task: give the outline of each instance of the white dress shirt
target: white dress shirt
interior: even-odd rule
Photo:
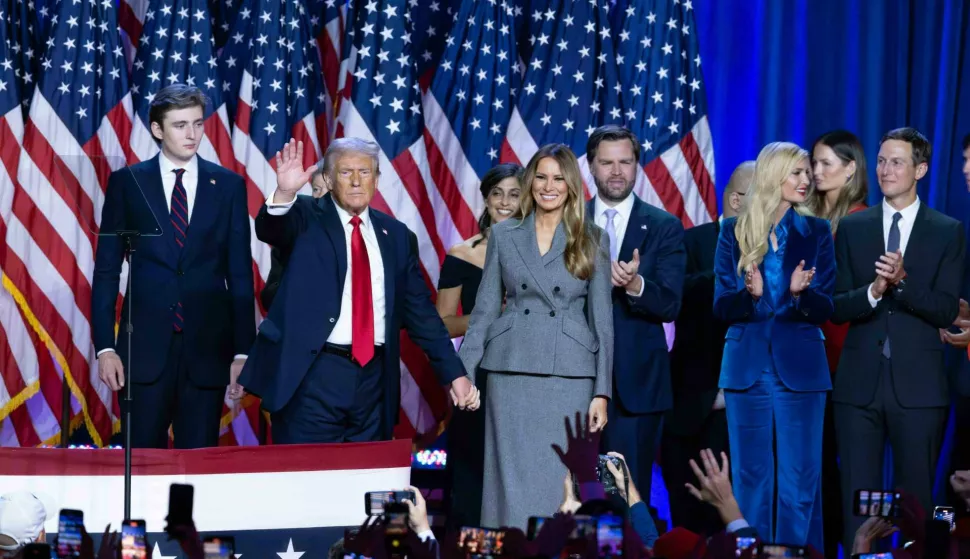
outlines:
[[[634,203],[634,197],[632,193],[615,206],[611,208],[604,203],[598,195],[594,200],[594,223],[605,231],[607,226],[608,219],[606,215],[606,210],[613,209],[618,212],[613,219],[613,224],[616,235],[616,241],[619,246],[615,248],[618,255],[632,214]],[[665,336],[669,352],[672,348],[675,337],[675,328],[673,323],[664,323]],[[640,290],[637,294],[627,293],[629,297],[641,297],[645,288],[645,283],[641,275]]]
[[[166,202],[169,212],[171,212],[171,200],[175,185],[176,177],[175,169],[185,169],[182,179],[182,182],[186,192],[187,206],[187,219],[191,225],[191,217],[193,212],[199,177],[198,166],[198,156],[193,156],[191,160],[183,165],[178,165],[169,160],[163,153],[159,153],[159,165],[163,188]]]
[[[921,203],[918,196],[915,201],[907,207],[901,210],[896,210],[884,199],[881,205],[883,216],[882,222],[883,226],[884,249],[888,244],[889,233],[892,223],[894,214],[899,212],[901,217],[897,225],[900,235],[900,251],[905,256],[906,251],[913,227],[915,219]],[[875,308],[880,300],[874,297],[872,293],[872,284],[867,292],[868,299],[872,307]]]
[[[360,226],[362,235],[367,251],[371,277],[374,318],[374,345],[383,345],[385,341],[385,314],[384,269],[377,237],[369,213],[369,209],[365,209],[359,216],[362,222]],[[340,221],[344,228],[347,257],[347,268],[344,283],[339,316],[327,341],[329,343],[343,345],[352,345],[352,311],[353,307],[352,284],[353,259],[351,249],[353,226],[350,222],[353,216],[339,205],[334,203]],[[275,191],[267,200],[267,210],[270,215],[283,215],[288,212],[297,199],[285,204],[274,203]]]

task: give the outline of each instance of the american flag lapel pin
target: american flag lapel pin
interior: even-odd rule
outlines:
[[[647,230],[647,226],[646,224],[642,224],[641,226],[641,230]]]
[[[213,178],[211,179],[210,180],[210,184],[214,185],[216,184],[216,180]]]
[[[388,235],[388,233],[386,229],[382,229],[382,232],[384,235]]]

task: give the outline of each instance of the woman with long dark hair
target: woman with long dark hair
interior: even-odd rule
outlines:
[[[523,168],[513,163],[504,163],[491,168],[482,178],[480,188],[485,207],[478,221],[479,233],[450,249],[443,263],[439,279],[436,306],[452,338],[464,336],[468,327],[469,317],[474,309],[491,228],[511,217],[518,211],[521,188],[519,181]],[[448,519],[453,526],[479,526],[481,513],[485,425],[485,410],[477,410],[453,414],[448,430],[448,455],[447,468],[451,481],[450,503]],[[485,391],[487,381],[485,375],[478,375],[475,379],[480,391]]]
[[[543,516],[556,509],[561,499],[565,468],[550,445],[566,446],[563,418],[587,411],[591,430],[600,431],[607,422],[607,399],[612,396],[613,332],[612,292],[609,237],[585,216],[584,184],[577,159],[566,145],[557,144],[541,147],[527,165],[522,182],[523,192],[517,217],[492,227],[477,301],[459,354],[469,374],[476,378],[480,368],[488,371],[482,523],[487,526],[525,526],[530,516]]]
[[[853,133],[843,130],[835,130],[822,135],[813,143],[812,153],[814,188],[809,197],[808,206],[816,216],[829,220],[833,234],[837,234],[838,224],[845,216],[865,209],[868,192],[868,180],[866,160],[862,144]],[[826,547],[825,555],[835,557],[838,553],[838,545],[843,533],[842,490],[840,480],[832,405],[830,401],[826,405],[823,440],[823,516]],[[821,326],[825,339],[826,354],[830,373],[834,376],[850,324],[836,324],[828,321]]]

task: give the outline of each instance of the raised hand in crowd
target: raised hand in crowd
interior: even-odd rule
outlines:
[[[534,542],[536,555],[544,557],[559,557],[561,551],[565,546],[570,536],[576,528],[576,522],[573,515],[558,513],[544,522],[536,537]]]
[[[853,544],[852,554],[860,554],[869,553],[873,543],[886,537],[898,531],[897,527],[893,525],[890,521],[882,517],[870,517],[862,524],[856,532]]]
[[[625,472],[629,471],[626,461],[624,456],[616,452],[609,452],[608,456],[620,459],[622,463],[622,467],[618,467],[611,461],[606,462],[607,470],[614,476],[619,494],[627,503],[631,507],[642,501],[641,497],[632,479],[627,480]]]
[[[413,486],[409,486],[405,489],[414,493],[415,497],[414,503],[408,499],[404,499],[403,503],[407,505],[409,511],[408,520],[411,529],[415,534],[419,535],[432,532],[428,518],[426,503],[423,495],[419,489]]]
[[[813,279],[817,269],[814,267],[808,270],[804,270],[805,261],[801,260],[791,275],[790,284],[790,291],[793,297],[797,297],[803,291],[809,287]]]
[[[763,277],[758,266],[751,265],[747,270],[745,276],[745,286],[750,295],[755,299],[759,299],[763,294]]]
[[[575,413],[575,435],[567,415],[564,420],[567,439],[567,450],[563,451],[562,446],[553,443],[552,447],[568,470],[574,475],[578,483],[598,482],[597,470],[601,432],[591,429],[589,416],[584,421],[580,412]]]
[[[367,518],[356,533],[349,534],[345,537],[344,546],[345,551],[361,556],[376,559],[385,559],[386,555],[385,546],[385,532],[382,517],[373,516]]]
[[[717,509],[725,525],[743,518],[734,495],[729,474],[730,470],[728,457],[723,451],[721,455],[721,461],[719,465],[713,453],[709,448],[701,451],[700,456],[704,469],[702,471],[695,460],[691,459],[689,464],[698,480],[699,488],[689,483],[684,484],[689,491],[696,499],[710,504]]]
[[[165,531],[167,532],[170,538],[178,542],[187,559],[204,559],[205,555],[204,550],[203,543],[192,520],[185,523],[168,524]]]
[[[962,331],[958,333],[954,333],[944,329],[939,329],[941,341],[945,342],[957,348],[964,349],[970,345],[970,306],[965,299],[960,299],[959,304],[959,312],[957,317],[952,324]]]

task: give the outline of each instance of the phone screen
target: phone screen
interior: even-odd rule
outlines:
[[[81,552],[81,547],[83,520],[83,512],[79,510],[67,509],[62,509],[60,512],[58,529],[57,546],[57,555],[61,558],[79,557]]]
[[[757,542],[757,538],[751,537],[736,537],[736,550],[740,556],[740,552],[742,552],[755,546]]]
[[[622,556],[623,544],[623,520],[621,517],[609,514],[605,514],[598,517],[597,528],[597,547],[599,551],[598,556],[602,559],[618,558]]]
[[[856,516],[860,516],[869,517],[873,516],[884,517],[897,517],[899,514],[899,506],[900,494],[892,491],[857,490],[855,495],[853,509]]]
[[[385,505],[392,503],[400,503],[407,498],[413,503],[415,499],[413,492],[409,491],[377,491],[375,492],[367,492],[365,495],[365,513],[370,516],[376,516],[384,513]]]
[[[146,549],[146,535],[145,522],[142,520],[127,520],[122,523],[121,538],[121,555],[122,559],[145,559],[147,554]]]
[[[934,520],[939,520],[947,522],[950,527],[950,532],[953,532],[955,528],[955,516],[953,507],[945,506],[938,506],[934,508]]]
[[[233,559],[234,555],[234,538],[223,536],[206,537],[203,543],[203,550],[205,559]]]
[[[781,559],[807,557],[806,548],[797,546],[791,546],[780,544],[764,544],[760,547],[758,555],[759,559]]]
[[[499,556],[503,554],[504,534],[503,530],[475,527],[462,527],[459,538],[459,548],[471,557],[479,558]]]
[[[892,559],[893,556],[892,553],[870,553],[868,554],[864,554],[854,555],[852,559]]]

